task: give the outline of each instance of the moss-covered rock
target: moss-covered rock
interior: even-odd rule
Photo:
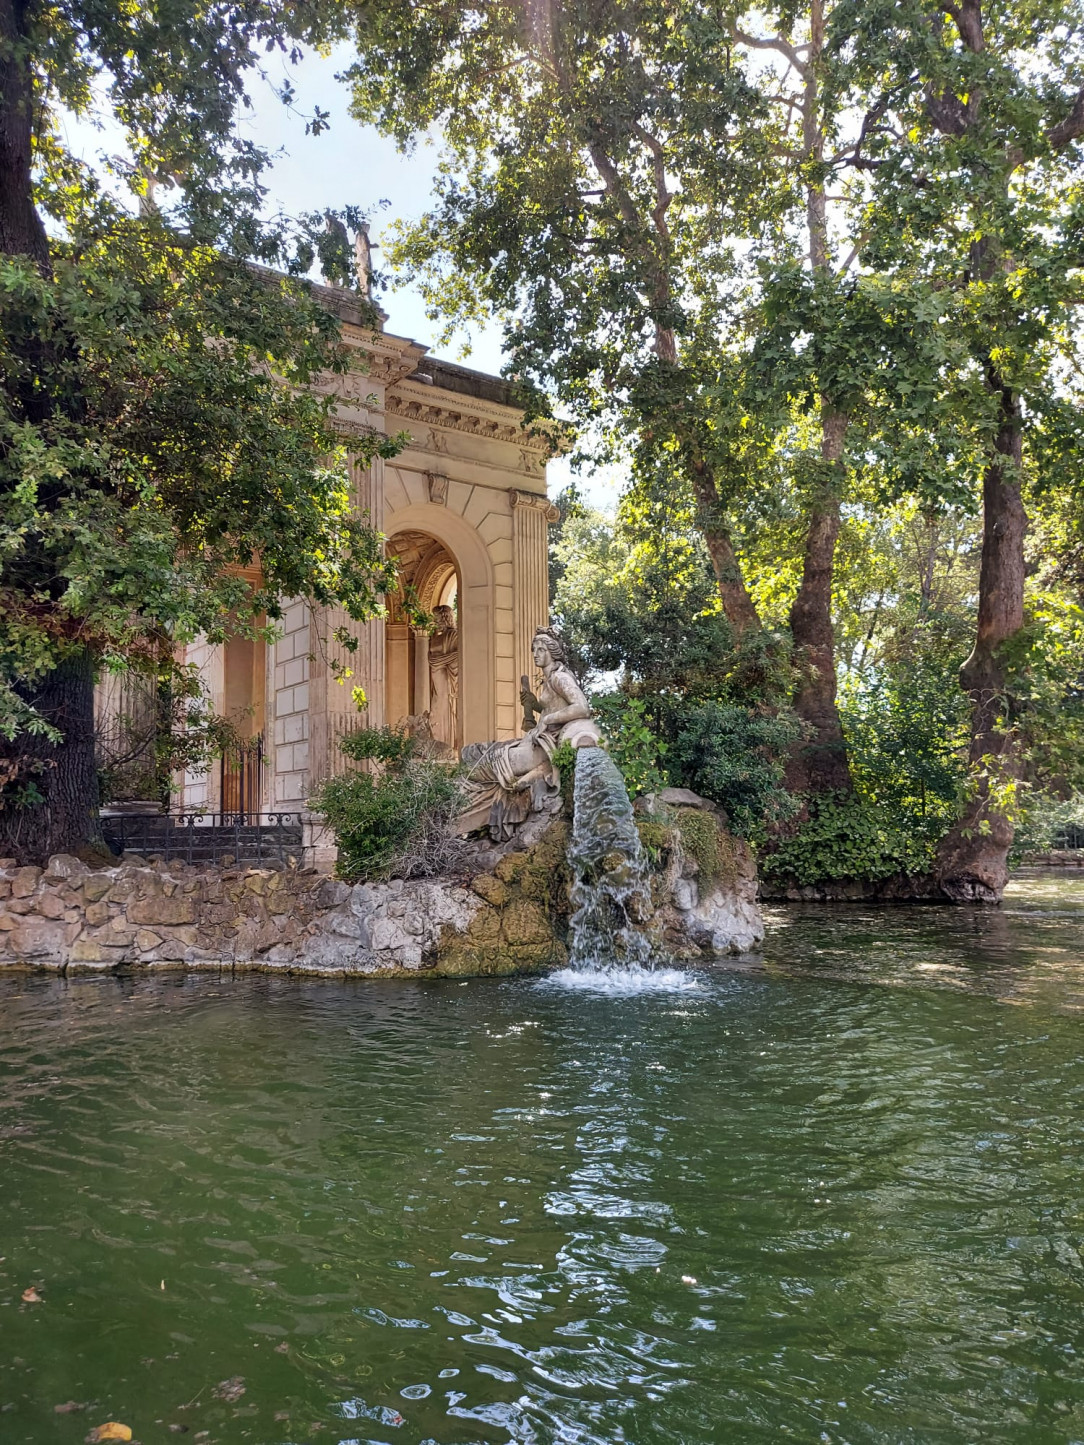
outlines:
[[[557,818],[533,849],[508,854],[497,862],[491,874],[481,874],[471,881],[472,890],[486,905],[476,913],[466,933],[445,929],[431,969],[439,976],[496,975],[535,971],[567,963],[567,933],[569,913],[567,847],[570,829],[565,821]]]
[[[474,892],[485,901],[495,906],[500,907],[511,899],[511,892],[507,884],[491,874],[481,874],[473,880],[471,886]]]

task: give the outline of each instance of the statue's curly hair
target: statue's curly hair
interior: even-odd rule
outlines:
[[[568,656],[566,646],[558,634],[551,627],[541,627],[535,630],[534,640],[541,638],[556,661],[567,664]]]

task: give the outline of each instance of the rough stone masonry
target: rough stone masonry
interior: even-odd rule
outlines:
[[[567,836],[559,823],[533,849],[510,853],[472,880],[402,880],[350,885],[310,870],[239,869],[127,858],[110,867],[92,867],[69,855],[55,855],[44,870],[0,860],[0,967],[26,967],[54,971],[93,971],[129,967],[240,968],[327,975],[409,976],[476,975],[534,972],[566,962],[562,922],[568,911],[560,869]],[[701,898],[693,878],[675,876],[666,916],[672,941],[676,930],[688,941],[684,956],[712,956],[754,948],[762,935],[753,875]]]

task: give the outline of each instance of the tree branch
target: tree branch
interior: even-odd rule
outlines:
[[[784,56],[792,67],[801,75],[805,75],[807,66],[800,58],[799,51],[808,49],[807,45],[796,46],[780,36],[761,38],[753,36],[743,31],[735,25],[731,29],[732,39],[755,49],[771,49]]]
[[[664,149],[660,141],[636,121],[632,127],[634,132],[643,142],[651,152],[653,161],[656,204],[652,214],[656,230],[665,247],[669,248],[671,238],[665,215],[673,198],[666,185]]]
[[[1053,150],[1060,150],[1084,134],[1084,87],[1078,93],[1068,116],[1048,131],[1047,138]]]

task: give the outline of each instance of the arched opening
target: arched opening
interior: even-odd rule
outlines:
[[[392,725],[427,714],[434,739],[456,750],[462,746],[462,723],[459,703],[460,659],[458,612],[460,580],[455,560],[441,541],[422,531],[402,530],[388,541],[388,554],[397,560],[399,588],[387,598],[385,670],[386,684],[385,716]]]
[[[495,694],[496,648],[495,638],[496,604],[493,570],[487,547],[476,528],[447,506],[430,503],[415,503],[404,507],[386,517],[384,526],[390,552],[396,552],[407,534],[421,534],[427,543],[439,543],[451,564],[445,573],[444,596],[450,597],[449,587],[455,587],[454,610],[457,621],[460,669],[458,730],[461,744],[488,740],[498,736]],[[391,723],[408,713],[394,711],[392,692],[385,686],[386,720]],[[385,663],[385,680],[390,674]]]

